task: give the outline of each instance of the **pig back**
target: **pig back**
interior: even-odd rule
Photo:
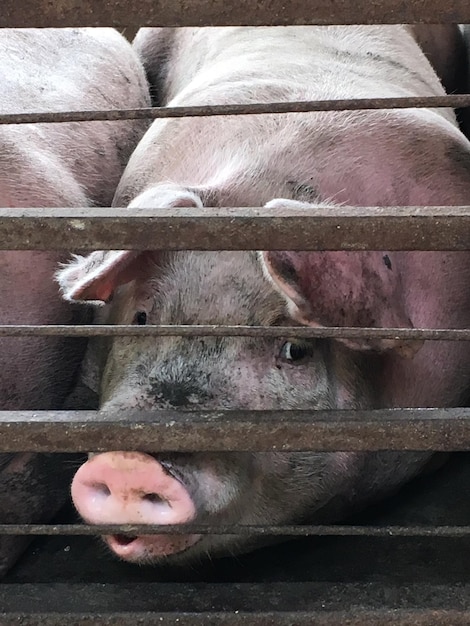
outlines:
[[[0,113],[52,112],[142,107],[149,104],[148,88],[141,64],[128,43],[114,29],[0,29]],[[83,207],[109,204],[128,157],[147,125],[143,121],[0,125],[0,207]],[[85,341],[69,338],[1,338],[0,343],[0,410],[44,410],[61,408],[85,348]],[[0,308],[0,324],[57,324],[72,323],[88,317],[61,303],[53,278],[58,262],[67,257],[55,251],[0,251],[0,286],[2,293]],[[27,454],[0,455],[0,523],[18,523],[45,522],[62,506],[67,496],[71,465],[64,466],[60,456]],[[9,568],[26,544],[24,538],[2,537],[0,541],[0,575]]]

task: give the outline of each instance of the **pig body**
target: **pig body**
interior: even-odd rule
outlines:
[[[465,93],[470,94],[470,23],[461,27],[462,32],[465,44],[464,64],[464,85],[462,91]],[[462,128],[466,135],[470,138],[470,108],[467,107],[462,110],[460,114],[462,122]]]
[[[463,30],[456,24],[416,24],[407,26],[419,45],[441,81],[447,93],[463,93],[465,89],[466,75],[466,49]]]
[[[1,78],[0,111],[4,113],[105,109],[147,106],[149,101],[148,87],[141,63],[129,44],[114,29],[0,29],[0,74]],[[109,206],[118,182],[129,156],[146,128],[141,121],[50,124],[4,125],[0,127],[0,207],[82,207],[94,205]],[[61,408],[66,397],[85,347],[83,341],[66,338],[42,338],[8,339],[0,339],[0,410],[44,410]],[[65,255],[57,252],[20,251],[0,251],[2,301],[0,307],[0,324],[57,324],[78,321],[78,313],[62,301],[54,279],[57,263],[65,259]],[[40,522],[49,518],[66,499],[66,469],[57,468],[58,460],[50,455],[0,455],[0,523]],[[0,540],[0,573],[9,566],[23,545],[22,541],[3,536]]]
[[[298,213],[315,210],[317,205],[466,205],[470,196],[470,144],[458,129],[453,111],[420,109],[156,120],[133,153],[114,198],[115,206],[145,207],[261,206]],[[75,259],[57,275],[66,299],[104,303],[99,320],[119,323],[430,327],[466,328],[470,321],[470,254],[441,252],[159,252],[100,251]],[[470,372],[468,346],[456,343],[401,344],[391,341],[295,341],[286,336],[283,340],[242,338],[121,338],[90,344],[88,381],[99,390],[102,411],[110,416],[129,409],[327,409],[452,406],[463,402]],[[156,454],[114,452],[92,456],[75,475],[71,491],[78,511],[90,523],[183,523],[188,521],[243,524],[334,521],[396,488],[424,466],[430,455],[407,452]],[[442,85],[406,26],[237,28],[164,30],[142,28],[135,41],[154,89],[155,102],[170,106],[371,97],[443,95]],[[123,559],[139,562],[168,558],[185,559],[252,548],[253,541],[240,537],[180,535],[176,537],[106,537],[107,543]]]

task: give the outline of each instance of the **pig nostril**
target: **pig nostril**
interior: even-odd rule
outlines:
[[[111,492],[107,485],[103,483],[94,483],[92,486],[93,490],[103,496],[107,497],[111,495]]]
[[[164,502],[164,500],[162,497],[155,493],[148,493],[143,496],[143,500],[145,500],[151,503],[155,504]]]

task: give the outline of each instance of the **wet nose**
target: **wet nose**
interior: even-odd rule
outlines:
[[[94,456],[77,471],[72,483],[72,497],[78,512],[87,522],[97,524],[177,524],[187,522],[194,518],[196,511],[191,497],[186,488],[176,479],[168,474],[160,463],[148,454],[132,452],[109,452]]]

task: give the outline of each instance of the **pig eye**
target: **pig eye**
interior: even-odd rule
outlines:
[[[146,325],[147,321],[147,313],[144,311],[140,311],[135,314],[133,323],[139,325]]]
[[[286,341],[282,346],[279,353],[280,360],[290,363],[295,363],[297,364],[309,357],[313,356],[313,346],[311,342],[303,341]]]

